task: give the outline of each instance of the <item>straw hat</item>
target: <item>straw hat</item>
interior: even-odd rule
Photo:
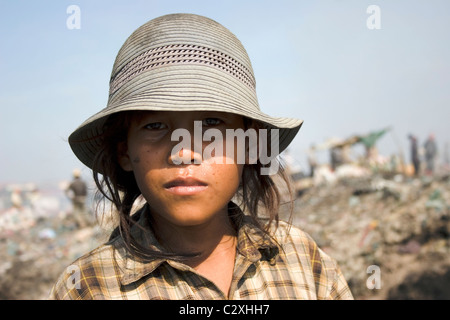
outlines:
[[[74,154],[87,166],[92,168],[94,158],[102,143],[102,130],[108,116],[118,112],[133,110],[174,111],[214,111],[234,113],[262,122],[266,128],[279,128],[279,152],[283,151],[296,135],[302,124],[302,120],[269,116],[260,111],[256,94],[256,84],[250,60],[240,41],[227,29],[218,23],[208,18],[192,14],[170,14],[151,20],[137,29],[125,42],[119,51],[114,64],[110,81],[108,106],[88,119],[70,135],[69,142]]]

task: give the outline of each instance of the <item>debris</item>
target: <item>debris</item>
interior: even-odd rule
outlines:
[[[56,234],[54,230],[50,228],[45,228],[40,231],[39,231],[38,235],[39,239],[54,239],[56,236]]]
[[[11,197],[13,190],[18,190],[18,186],[0,186],[0,299],[35,300],[46,299],[52,287],[63,270],[78,257],[93,249],[106,239],[107,235],[97,226],[88,226],[78,230],[71,216],[70,206],[65,205],[66,198],[58,187],[50,187],[39,190],[33,185],[20,187],[21,207],[17,207],[18,201],[12,202]]]
[[[439,282],[439,274],[444,278],[450,274],[450,179],[438,176],[413,178],[401,174],[385,175],[374,173],[359,176],[353,174],[337,176],[334,171],[334,180],[329,179],[313,185],[302,193],[295,202],[293,223],[311,235],[322,249],[337,261],[356,299],[412,299],[419,297],[450,299],[450,289],[446,289]],[[366,284],[368,276],[366,269],[373,264],[380,268],[382,283],[380,290],[370,290]],[[422,288],[425,279],[433,279],[433,283],[426,284],[426,288]],[[434,297],[432,285],[438,286]],[[440,268],[438,272],[431,272],[431,268]],[[414,279],[413,283],[406,284],[407,279]],[[286,219],[288,211],[281,216]]]
[[[354,166],[343,165],[342,171],[332,171],[325,166],[316,167],[314,178],[306,177],[296,180],[302,191],[294,203],[293,223],[311,235],[320,247],[337,261],[356,299],[394,299],[437,298],[450,299],[448,280],[450,273],[450,181],[449,176],[414,178],[400,174],[388,176],[355,170]],[[61,190],[50,193],[40,189],[41,196],[28,197],[33,188],[21,188],[22,207],[13,207],[10,196],[14,188],[5,189],[0,187],[0,299],[45,299],[61,272],[77,258],[103,243],[116,222],[111,215],[105,215],[101,225],[91,225],[84,228],[77,228],[75,219],[71,217],[70,204]],[[379,267],[382,284],[380,289],[372,290],[367,287],[367,268],[374,265]],[[289,205],[282,206],[281,219],[287,221]]]
[[[400,253],[412,254],[416,254],[420,252],[421,246],[419,242],[415,240],[410,240],[404,245],[399,246],[398,251]]]
[[[370,241],[368,238],[368,236],[371,232],[373,230],[377,227],[378,223],[378,221],[376,220],[374,220],[369,223],[369,224],[365,229],[362,236],[360,241],[359,242],[358,247],[361,248],[366,245],[366,243]]]

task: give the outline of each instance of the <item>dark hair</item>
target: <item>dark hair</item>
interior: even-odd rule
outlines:
[[[101,201],[109,200],[114,206],[118,213],[118,226],[112,234],[120,234],[127,249],[135,256],[144,260],[159,258],[182,259],[193,255],[188,255],[176,253],[170,254],[152,250],[141,245],[131,234],[131,227],[136,224],[137,218],[132,215],[132,209],[135,202],[141,194],[133,173],[123,170],[118,162],[119,152],[119,144],[126,142],[128,129],[137,111],[128,111],[114,114],[109,117],[103,128],[102,147],[95,157],[93,167],[93,177],[98,189],[96,197],[97,201],[97,217]],[[237,193],[238,207],[249,216],[254,224],[267,235],[271,237],[270,230],[274,224],[277,229],[279,221],[278,209],[281,203],[281,195],[276,183],[270,175],[260,175],[261,168],[266,166],[258,162],[254,164],[245,164],[242,175],[241,185]],[[290,196],[291,212],[292,217],[292,190],[283,163],[279,162],[279,169],[277,174],[286,185]],[[256,129],[265,128],[261,123],[244,118],[244,124],[246,129],[250,126]],[[261,209],[264,209],[264,219],[261,219]],[[236,212],[233,208],[229,206],[229,213]],[[270,141],[270,129],[269,131],[268,141]],[[270,145],[268,151],[270,155]]]

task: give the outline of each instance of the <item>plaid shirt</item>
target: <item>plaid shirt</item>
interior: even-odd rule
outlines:
[[[185,264],[170,259],[157,259],[144,263],[130,255],[124,247],[123,240],[120,236],[113,237],[110,241],[78,259],[64,271],[50,293],[49,299],[225,299],[254,299],[353,299],[351,292],[336,262],[317,247],[316,243],[303,231],[281,221],[275,235],[278,245],[244,217],[238,227],[237,250],[233,277],[228,296],[224,294],[216,285]],[[137,240],[157,250],[163,250],[149,230],[145,231],[135,226],[132,231]],[[147,214],[141,214],[137,222],[142,226],[148,226]]]

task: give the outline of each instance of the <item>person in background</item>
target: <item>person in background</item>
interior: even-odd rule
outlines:
[[[15,188],[11,194],[11,199],[12,207],[19,209],[22,209],[23,207],[23,203],[21,194],[21,190],[19,188]]]
[[[427,175],[431,175],[434,173],[435,169],[435,160],[438,152],[437,147],[435,140],[434,134],[430,134],[424,145],[425,153],[426,169],[426,173]]]
[[[411,159],[414,169],[414,176],[416,176],[419,174],[420,168],[420,161],[418,151],[418,143],[417,138],[413,135],[411,134],[407,137],[410,139],[411,143],[410,147],[411,153]]]
[[[73,208],[73,215],[79,228],[84,228],[89,224],[89,220],[88,213],[86,208],[87,186],[85,182],[81,178],[81,172],[78,168],[73,171],[73,179],[72,181],[66,190],[66,193],[72,202]]]
[[[314,176],[314,173],[318,163],[317,160],[316,152],[316,148],[314,144],[312,144],[309,149],[307,153],[308,165],[309,163],[310,171],[309,176],[312,177]]]

